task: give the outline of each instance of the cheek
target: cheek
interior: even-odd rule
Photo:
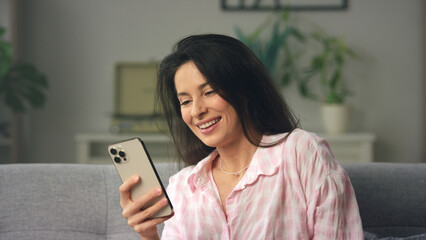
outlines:
[[[182,109],[181,110],[181,116],[184,122],[188,125],[190,125],[191,119],[191,114],[189,108],[184,108]]]
[[[226,101],[222,98],[219,98],[215,100],[214,106],[220,111],[230,115],[233,117],[237,116],[236,115],[236,112],[234,108]]]
[[[240,121],[235,109],[229,103],[224,100],[220,101],[222,102],[217,102],[217,104],[216,106],[220,107],[222,112],[226,115],[229,122],[233,127],[238,127],[236,126],[240,124]]]
[[[229,103],[219,96],[218,97],[214,99],[213,103],[213,107],[214,106],[219,109],[224,110],[226,110],[228,108],[232,108],[232,107]]]

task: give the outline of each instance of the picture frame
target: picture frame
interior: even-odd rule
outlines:
[[[221,0],[221,6],[224,11],[274,11],[283,10],[287,9],[291,11],[327,11],[346,10],[348,7],[348,0],[287,0]]]
[[[162,120],[162,114],[155,112],[154,106],[157,78],[157,71],[159,66],[159,62],[121,62],[116,64],[115,69],[114,100],[114,110],[111,123],[111,130],[114,132],[153,132],[164,131],[159,129],[158,122]]]

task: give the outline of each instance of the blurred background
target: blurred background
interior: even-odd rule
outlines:
[[[62,162],[69,163],[78,162],[77,139],[78,134],[110,133],[111,117],[114,111],[114,95],[115,67],[117,63],[159,61],[170,52],[174,43],[180,39],[191,34],[218,33],[236,37],[236,27],[247,33],[251,33],[271,15],[271,11],[225,11],[220,4],[220,0],[71,0],[0,0],[0,24],[6,28],[6,38],[13,42],[16,60],[32,62],[49,80],[46,105],[40,109],[31,109],[21,116],[19,133],[20,139],[17,144],[6,135],[0,147],[0,162]],[[330,35],[342,37],[358,56],[358,60],[350,60],[345,69],[346,83],[354,94],[346,99],[352,107],[352,115],[348,133],[368,133],[374,135],[374,161],[399,162],[424,162],[425,122],[424,113],[426,107],[422,56],[424,49],[425,7],[423,0],[349,0],[347,8],[342,10],[314,11],[294,11],[290,13],[303,26],[317,25]],[[324,133],[320,115],[320,102],[304,98],[298,92],[297,86],[293,84],[282,89],[283,95],[300,120],[303,128],[313,132]],[[0,123],[10,123],[14,117],[4,105],[0,103]],[[17,151],[18,157],[12,160]]]

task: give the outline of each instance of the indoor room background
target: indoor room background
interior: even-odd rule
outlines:
[[[31,110],[24,116],[22,144],[20,151],[20,162],[76,162],[76,150],[75,135],[81,133],[108,132],[114,105],[114,66],[120,62],[135,62],[158,61],[171,51],[172,46],[177,40],[192,34],[217,33],[235,36],[235,26],[250,33],[272,13],[264,11],[224,11],[217,0],[26,0],[20,2],[17,15],[19,58],[33,63],[49,77],[48,99],[44,108]],[[349,132],[367,132],[375,134],[374,159],[378,161],[401,162],[423,162],[423,139],[424,117],[422,47],[422,0],[350,0],[347,10],[329,11],[303,11],[290,13],[306,23],[314,23],[332,35],[343,37],[359,56],[359,60],[350,61],[345,72],[348,84],[355,94],[347,100],[354,107]],[[281,91],[300,120],[303,128],[315,132],[323,132],[319,110],[319,102],[302,98],[297,92],[297,87],[293,85]],[[11,24],[11,0],[0,0],[0,24],[8,28]],[[0,121],[6,121],[10,116],[6,108],[0,107]],[[2,149],[1,162],[7,162],[8,154]]]

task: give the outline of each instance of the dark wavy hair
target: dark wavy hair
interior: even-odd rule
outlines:
[[[205,35],[195,35],[184,38],[175,45],[171,54],[165,57],[161,63],[158,72],[158,76],[156,100],[156,108],[160,107],[165,115],[170,132],[174,142],[178,159],[184,162],[186,166],[196,164],[215,149],[206,145],[190,130],[181,117],[180,105],[177,96],[174,79],[175,74],[179,67],[185,63],[192,61],[204,76],[212,88],[235,109],[240,121],[245,135],[250,142],[259,147],[269,147],[277,144],[286,138],[273,143],[261,143],[262,134],[270,135],[287,132],[291,133],[298,125],[296,118],[285,102],[276,85],[270,76],[266,68],[247,46],[235,38],[216,34],[207,34]]]

